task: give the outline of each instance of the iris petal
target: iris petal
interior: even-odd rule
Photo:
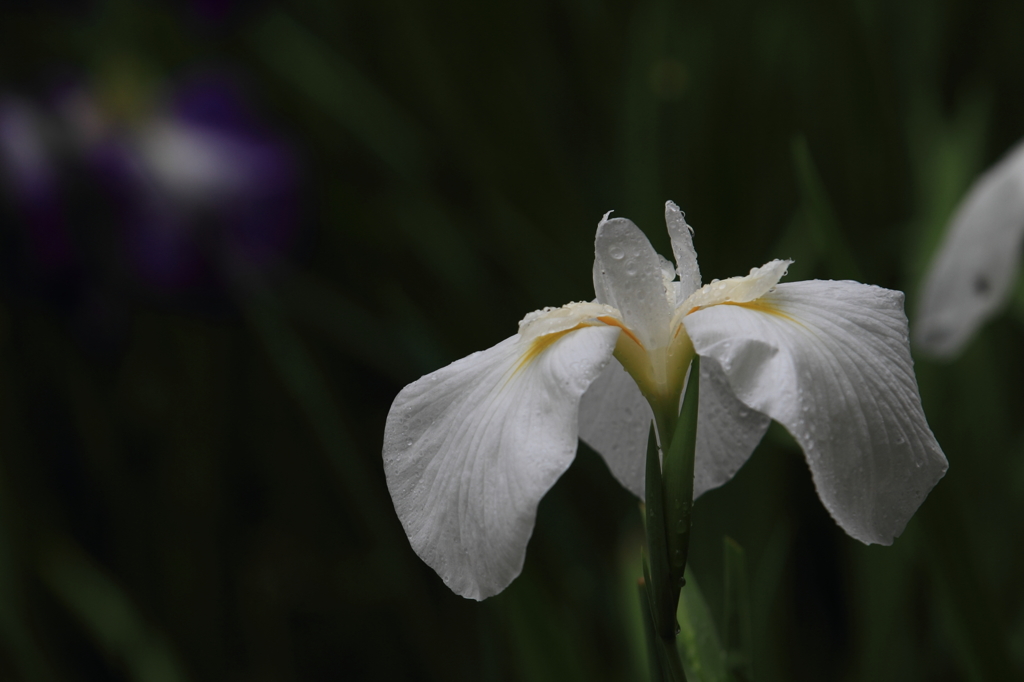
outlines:
[[[760,298],[774,287],[785,274],[788,267],[792,262],[788,260],[773,260],[761,267],[752,269],[748,275],[713,282],[696,291],[685,300],[680,307],[680,314],[687,314],[698,308],[703,308],[724,303],[748,303]]]
[[[670,340],[669,325],[673,314],[674,302],[670,302],[665,287],[661,264],[662,260],[639,228],[626,218],[604,220],[599,224],[595,243],[595,260],[593,274],[597,302],[613,306],[621,313],[621,321],[634,332],[647,349],[667,346]]]
[[[804,451],[821,500],[840,526],[853,537],[867,543],[891,544],[946,469],[948,464],[926,422],[919,397],[907,340],[907,326],[902,293],[852,282],[810,281],[777,285],[774,291],[749,304],[709,306],[683,319],[698,354],[716,359],[736,396],[748,406],[782,423],[793,435]]]
[[[676,260],[676,270],[678,274],[680,289],[678,301],[681,302],[701,287],[701,277],[695,250],[693,246],[691,229],[685,220],[683,214],[674,202],[666,202],[665,216],[667,228],[670,236],[674,256]]]
[[[644,500],[646,442],[653,416],[652,410],[635,383],[616,360],[608,365],[583,396],[579,409],[579,437],[601,455],[618,482]],[[749,457],[763,436],[770,422],[769,418],[744,404],[735,397],[720,368],[713,358],[704,358],[702,364],[695,466],[694,497],[698,497],[706,491],[726,483]]]
[[[472,354],[405,387],[396,398],[387,418],[383,454],[388,486],[399,517],[415,551],[459,595],[480,600],[501,591],[520,573],[539,501],[572,462],[577,448],[577,416],[580,397],[610,360],[620,331],[616,327],[588,326],[530,339],[514,336],[485,351]]]
[[[734,394],[722,369],[712,356],[701,358],[701,376],[697,441],[694,475],[694,495],[695,499],[707,491],[722,485],[730,480],[750,456],[763,437],[771,421],[769,417],[745,405]]]
[[[1024,141],[1009,152],[1006,157],[976,181],[951,220],[950,227],[926,276],[914,327],[914,340],[919,347],[938,357],[949,357],[958,353],[978,327],[1006,302],[1019,267],[1024,231]]]

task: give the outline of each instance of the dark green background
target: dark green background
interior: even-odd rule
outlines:
[[[606,210],[632,218],[667,255],[662,203],[675,199],[692,222],[704,280],[739,275],[775,256],[796,258],[788,279],[850,278],[908,291],[908,308],[946,220],[971,180],[1024,133],[1024,4],[1011,1],[766,0],[705,2],[305,0],[288,3],[241,3],[220,22],[202,21],[188,3],[6,3],[0,11],[0,90],[33,97],[68,69],[122,103],[206,68],[231,73],[265,121],[297,148],[303,165],[304,234],[287,267],[211,310],[194,302],[130,295],[122,319],[98,351],[60,307],[14,286],[0,290],[0,678],[26,680],[643,680],[633,601],[640,536],[636,501],[617,485],[598,456],[587,448],[541,504],[523,575],[503,594],[479,604],[454,596],[412,552],[390,504],[380,461],[383,422],[396,391],[416,377],[511,335],[527,311],[590,297],[594,229]],[[865,547],[845,536],[822,509],[798,447],[776,426],[735,479],[697,502],[691,559],[713,613],[722,616],[722,536],[745,546],[751,571],[756,680],[1009,680],[1024,677],[1024,355],[1024,294],[949,365],[918,358],[917,371],[930,422],[951,467],[894,547]]]

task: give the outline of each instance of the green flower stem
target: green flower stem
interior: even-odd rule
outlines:
[[[647,549],[644,559],[644,586],[641,590],[645,620],[650,624],[649,639],[656,640],[651,648],[660,651],[658,666],[652,661],[652,680],[664,679],[681,682],[686,680],[676,641],[677,626],[676,615],[687,557],[693,496],[693,478],[699,392],[699,359],[695,357],[691,365],[691,380],[687,386],[682,409],[678,417],[667,418],[674,410],[665,410],[665,405],[654,406],[660,441],[665,449],[663,459],[659,457],[653,424],[649,436],[646,465],[645,510]]]
[[[690,380],[686,388],[682,409],[675,424],[674,432],[666,442],[670,443],[663,462],[664,510],[672,584],[681,588],[684,583],[683,577],[688,556],[688,546],[690,535],[690,522],[693,503],[693,484],[699,393],[700,358],[696,355],[691,363]]]
[[[646,477],[645,489],[646,502],[645,507],[648,563],[647,568],[650,575],[646,575],[655,630],[659,638],[674,638],[676,629],[675,618],[675,607],[678,599],[672,599],[673,592],[671,583],[664,509],[663,504],[664,500],[661,468],[653,425],[649,434],[645,475]]]

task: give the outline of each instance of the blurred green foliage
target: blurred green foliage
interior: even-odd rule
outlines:
[[[746,1],[576,0],[497,2],[374,0],[231,3],[213,20],[201,8],[218,3],[7,3],[0,11],[0,85],[4,91],[39,97],[54,77],[72,73],[128,112],[162,84],[204,69],[227,71],[302,156],[306,237],[287,270],[237,291],[215,312],[189,302],[130,297],[121,324],[103,327],[99,349],[58,304],[14,285],[0,290],[0,678],[26,680],[641,680],[646,668],[636,595],[640,519],[635,503],[588,448],[542,503],[523,575],[503,594],[477,605],[457,597],[413,554],[391,507],[379,459],[389,402],[405,382],[511,335],[525,312],[591,296],[592,238],[600,216],[611,209],[638,222],[662,253],[670,252],[661,216],[665,199],[677,201],[694,227],[704,278],[735,276],[774,257],[796,257],[790,279],[851,277],[907,291],[910,299],[949,214],[974,176],[1024,133],[1023,4],[1006,0]],[[1024,677],[1024,355],[1023,295],[952,364],[917,363],[924,404],[951,468],[894,547],[865,547],[845,536],[822,509],[797,446],[777,425],[733,481],[696,502],[690,557],[711,618],[747,632],[709,633],[727,644],[739,636],[753,639],[751,666],[755,680],[1009,680]],[[745,553],[750,597],[739,596],[735,561]],[[721,552],[725,535],[735,538],[740,555]],[[749,601],[749,623],[735,611],[735,598]]]

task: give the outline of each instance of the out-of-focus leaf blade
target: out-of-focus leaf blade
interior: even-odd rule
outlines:
[[[726,536],[723,540],[725,596],[724,617],[722,631],[728,671],[736,682],[753,682],[753,665],[752,617],[749,578],[745,550],[734,540]]]
[[[422,147],[415,123],[374,84],[338,53],[286,13],[280,10],[271,12],[250,31],[250,42],[270,67],[339,122],[372,151],[386,165],[401,175],[416,176],[421,175],[424,164]]]
[[[187,679],[180,663],[163,637],[149,626],[128,597],[113,579],[78,550],[66,542],[54,541],[43,552],[40,562],[40,571],[44,581],[62,603],[70,610],[108,655],[118,660],[126,669],[132,679],[138,682],[182,682]]]
[[[267,294],[246,302],[246,310],[250,323],[265,346],[269,356],[284,383],[308,417],[330,460],[338,472],[347,497],[353,508],[363,510],[362,518],[373,532],[388,532],[379,515],[369,512],[382,507],[372,492],[375,488],[367,464],[359,456],[350,435],[342,422],[327,384],[308,351],[283,314],[276,299]]]
[[[677,614],[679,628],[678,641],[687,678],[692,682],[724,682],[728,680],[723,649],[717,635],[716,627],[710,611],[691,570],[687,568],[685,575],[686,585],[681,591]]]
[[[806,235],[813,244],[829,278],[863,281],[863,274],[843,233],[842,228],[811,154],[808,142],[804,136],[798,135],[792,141],[791,148],[801,199],[801,212],[806,228]]]

